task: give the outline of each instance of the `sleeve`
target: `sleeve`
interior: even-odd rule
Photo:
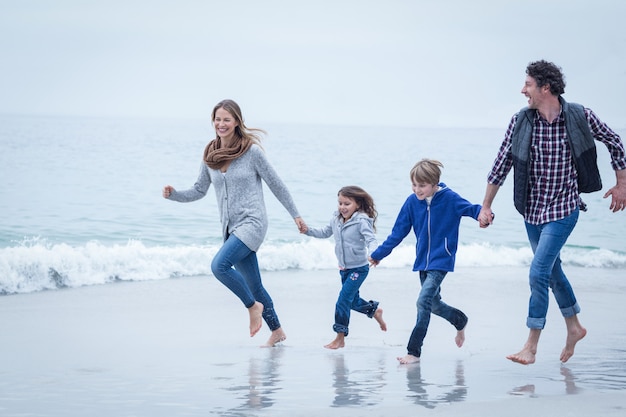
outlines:
[[[367,249],[368,255],[372,253],[378,248],[378,244],[373,228],[373,220],[369,218],[365,219],[362,219],[360,223],[360,232],[364,240]]]
[[[377,260],[381,260],[390,254],[395,247],[397,247],[408,234],[412,227],[410,204],[412,194],[404,203],[397,217],[391,233],[381,245],[371,253],[370,258]]]
[[[621,170],[626,169],[626,154],[624,146],[620,136],[611,129],[603,122],[598,117],[592,110],[585,108],[585,113],[593,136],[597,140],[605,144],[610,154],[611,160],[611,165],[614,170]]]
[[[332,219],[331,222],[326,226],[322,228],[308,228],[307,232],[305,234],[312,237],[317,238],[327,238],[333,235],[332,224]]]
[[[488,183],[500,186],[503,185],[505,180],[511,169],[513,164],[512,153],[512,137],[518,114],[515,114],[512,118],[505,134],[505,137],[499,149],[498,153],[491,169],[488,175],[487,180]]]
[[[205,196],[211,184],[211,180],[208,167],[204,162],[201,165],[198,177],[193,187],[183,191],[174,190],[170,195],[168,199],[179,202],[190,202],[198,200]]]
[[[277,199],[285,208],[293,218],[299,217],[299,213],[290,193],[286,186],[267,159],[262,149],[256,145],[253,145],[250,150],[254,152],[255,167],[257,172]]]
[[[459,195],[457,193],[457,211],[461,216],[470,217],[474,219],[474,220],[478,220],[478,217],[480,213],[482,206],[478,204],[473,204]]]

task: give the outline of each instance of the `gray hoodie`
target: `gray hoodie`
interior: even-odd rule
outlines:
[[[328,225],[322,228],[308,228],[306,235],[318,238],[327,238],[334,235],[335,245],[335,252],[339,265],[340,269],[350,269],[363,266],[368,264],[368,254],[375,250],[378,245],[373,229],[373,219],[363,212],[355,212],[350,219],[344,222],[339,213],[335,212]]]
[[[170,195],[169,199],[180,202],[189,202],[197,200],[205,196],[211,184],[214,184],[220,215],[224,240],[232,233],[238,238],[252,251],[258,251],[265,237],[268,227],[268,222],[263,193],[262,179],[293,218],[299,217],[298,211],[287,188],[268,161],[261,147],[253,144],[248,151],[238,158],[232,161],[226,173],[210,168],[203,162],[196,182],[192,188],[182,191],[173,191]]]

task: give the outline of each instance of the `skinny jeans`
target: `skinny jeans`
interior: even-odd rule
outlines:
[[[211,269],[215,277],[239,298],[247,309],[251,307],[258,301],[264,306],[262,316],[269,328],[273,331],[281,327],[279,320],[275,311],[272,299],[269,294],[263,286],[257,259],[256,252],[252,251],[239,239],[231,233],[213,259]]]
[[[351,309],[372,318],[377,308],[379,303],[373,300],[367,301],[361,298],[359,292],[360,287],[366,278],[369,272],[369,264],[360,267],[342,270],[339,271],[341,277],[342,287],[336,303],[335,314],[335,322],[333,326],[333,330],[338,333],[343,333],[348,336]]]

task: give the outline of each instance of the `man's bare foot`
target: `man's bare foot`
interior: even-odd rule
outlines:
[[[537,348],[539,340],[541,333],[542,329],[537,329],[531,328],[529,334],[528,339],[524,346],[522,350],[516,354],[509,355],[506,358],[514,362],[526,365],[533,364],[535,361],[535,357],[537,352]]]
[[[383,316],[383,311],[381,308],[377,308],[377,309],[373,317],[378,323],[380,326],[381,330],[386,331],[387,331],[387,327],[385,322],[383,319],[382,314]]]
[[[262,326],[263,318],[262,320],[262,315],[264,308],[263,304],[257,301],[252,307],[248,308],[249,313],[250,317],[250,336],[252,337],[258,333]]]
[[[455,342],[456,344],[459,348],[463,346],[465,339],[465,333],[464,335],[465,328],[464,328],[461,330],[457,331],[456,337],[455,338]]]
[[[566,343],[565,347],[562,351],[560,358],[561,362],[564,363],[568,361],[572,357],[574,353],[574,349],[577,342],[586,336],[587,330],[583,327],[579,325],[577,328],[568,330],[568,334],[566,339]]]
[[[408,354],[402,357],[397,357],[397,359],[400,363],[401,364],[407,364],[416,363],[420,361],[420,358],[410,354]]]
[[[324,346],[325,348],[330,349],[337,349],[345,347],[345,343],[344,339],[345,337],[344,333],[337,333],[337,337],[330,343]]]
[[[526,345],[521,351],[516,354],[508,355],[506,358],[514,362],[526,365],[532,364],[535,362],[536,350],[533,350]]]
[[[282,342],[286,340],[286,335],[282,329],[282,327],[281,327],[273,331],[272,332],[267,342],[263,345],[260,347],[273,347]]]

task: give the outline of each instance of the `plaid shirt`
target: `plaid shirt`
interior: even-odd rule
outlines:
[[[529,185],[528,202],[524,216],[526,222],[537,225],[561,219],[569,215],[578,207],[586,212],[586,206],[579,195],[577,180],[577,173],[572,160],[571,149],[566,138],[566,128],[564,115],[562,111],[552,123],[547,122],[537,111],[533,123],[533,131],[529,156],[531,163],[529,175]],[[611,165],[614,170],[626,169],[626,152],[619,136],[604,123],[589,109],[585,108],[585,112],[593,137],[607,146],[611,157]],[[488,176],[488,183],[501,186],[512,167],[512,136],[518,113],[512,118],[493,166]]]

